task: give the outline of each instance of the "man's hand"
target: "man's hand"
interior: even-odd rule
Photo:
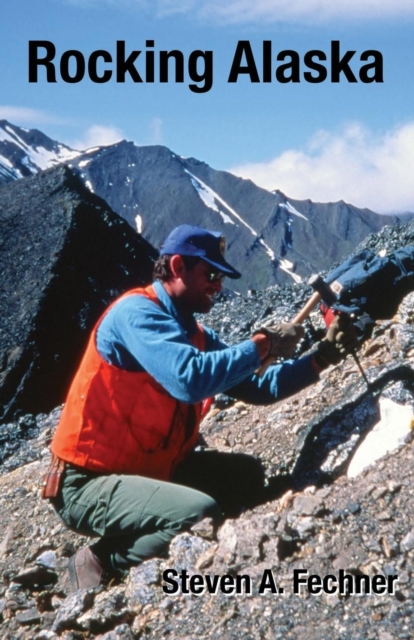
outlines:
[[[317,364],[321,369],[325,369],[330,365],[335,365],[342,361],[346,356],[358,347],[358,341],[357,332],[351,319],[347,314],[342,314],[336,316],[330,325],[325,338],[319,342],[313,353]]]
[[[286,323],[279,324],[261,328],[256,331],[255,334],[262,334],[266,335],[269,341],[269,347],[267,355],[269,357],[275,358],[279,357],[284,358],[290,358],[293,354],[295,347],[304,334],[304,329],[300,324]]]

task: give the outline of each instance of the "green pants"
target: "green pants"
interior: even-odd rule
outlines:
[[[180,532],[189,528],[204,517],[220,518],[221,513],[217,503],[208,495],[190,488],[139,476],[115,475],[105,476],[96,474],[73,467],[68,467],[60,497],[53,501],[55,508],[68,527],[83,535],[100,537],[99,541],[93,545],[93,551],[107,568],[123,572],[129,567],[151,557],[164,555],[172,538]]]
[[[91,548],[107,568],[124,573],[130,566],[155,556],[165,556],[171,539],[205,517],[212,517],[217,523],[231,507],[239,512],[243,506],[249,506],[249,496],[263,486],[263,473],[257,462],[249,457],[238,454],[229,455],[216,452],[194,452],[178,470],[173,482],[165,482],[140,476],[124,475],[104,475],[67,465],[60,495],[51,501],[56,510],[69,528],[81,534],[100,538]],[[220,499],[220,507],[215,499],[206,492]]]

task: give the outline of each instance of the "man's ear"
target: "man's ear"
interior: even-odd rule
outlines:
[[[174,254],[170,259],[170,269],[174,278],[182,278],[183,275],[185,271],[185,265],[182,257],[178,254]]]

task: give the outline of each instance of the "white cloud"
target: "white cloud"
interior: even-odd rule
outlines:
[[[66,143],[73,149],[83,150],[97,146],[105,146],[113,144],[125,138],[122,132],[119,128],[107,126],[93,125],[87,129],[82,138]]]
[[[229,0],[225,3],[220,0],[205,0],[200,3],[200,11],[206,15],[214,15],[230,23],[255,22],[299,22],[314,23],[340,19],[350,20],[357,19],[368,19],[410,16],[414,16],[414,6],[411,0],[394,0],[390,2],[386,0],[259,0],[253,2],[249,0]]]
[[[267,162],[247,164],[229,169],[232,173],[245,178],[249,178],[262,187],[270,190],[279,189],[289,197],[299,199],[310,199],[321,202],[344,200],[359,207],[367,207],[380,213],[393,212],[414,211],[414,184],[413,180],[414,162],[414,120],[384,134],[376,135],[358,123],[349,125],[339,132],[320,131],[310,140],[304,149],[289,149]]]
[[[66,119],[60,118],[44,111],[23,107],[7,105],[0,105],[0,119],[5,119],[10,121],[11,123],[23,126],[27,125],[46,124],[64,124],[68,122]]]
[[[342,19],[347,20],[357,19],[361,20],[386,19],[392,18],[405,19],[410,16],[414,16],[414,3],[410,0],[254,0],[226,0],[163,0],[103,0],[65,0],[71,4],[89,6],[107,4],[132,8],[147,9],[148,12],[153,12],[159,17],[180,13],[192,14],[199,18],[228,23],[283,22],[306,22],[306,24]]]

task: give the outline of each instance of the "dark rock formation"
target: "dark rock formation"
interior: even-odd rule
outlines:
[[[157,252],[98,197],[90,192],[79,179],[65,165],[27,179],[14,182],[0,189],[0,216],[2,233],[0,243],[0,269],[2,276],[0,330],[1,361],[0,366],[0,401],[3,421],[15,411],[36,413],[49,410],[62,402],[92,326],[109,302],[126,289],[149,282]]]

